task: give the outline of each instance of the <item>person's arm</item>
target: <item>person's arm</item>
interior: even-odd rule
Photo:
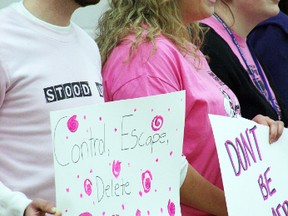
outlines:
[[[45,213],[53,214],[56,216],[60,216],[63,214],[56,212],[56,209],[51,202],[45,200],[39,199],[31,200],[26,197],[23,193],[19,192],[12,191],[1,182],[0,183],[0,215],[15,216],[41,216]]]
[[[185,156],[183,155],[181,156],[180,167],[180,187],[182,186],[186,178],[188,170],[189,164]]]
[[[26,197],[23,193],[18,192],[14,192],[12,191],[8,188],[1,182],[0,183],[0,204],[1,202],[0,209],[0,215],[8,215],[19,216],[23,216],[24,211],[31,201],[31,200]]]
[[[181,187],[180,192],[180,197],[181,203],[206,212],[218,216],[226,216],[228,215],[225,198],[224,191],[212,184],[203,177],[189,164],[185,180]]]

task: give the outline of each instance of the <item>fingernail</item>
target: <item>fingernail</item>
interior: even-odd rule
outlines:
[[[56,213],[56,207],[52,207],[51,210],[52,213]]]

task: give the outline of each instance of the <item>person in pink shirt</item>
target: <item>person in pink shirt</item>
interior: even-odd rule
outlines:
[[[103,66],[102,73],[103,77],[104,97],[105,101],[110,101],[168,93],[182,90],[186,90],[186,116],[184,136],[183,153],[186,157],[190,165],[184,182],[181,188],[181,210],[183,216],[218,215],[227,215],[225,200],[217,153],[208,114],[215,114],[233,117],[241,117],[239,102],[234,94],[211,70],[204,56],[199,50],[202,40],[200,27],[195,21],[211,16],[214,11],[215,0],[177,0],[173,1],[161,0],[111,0],[110,8],[103,16],[99,23],[99,34],[96,40],[100,50]],[[263,116],[257,115],[254,120],[270,126],[271,135],[270,139],[277,140],[283,129],[283,123]]]
[[[202,25],[210,27],[205,36],[205,43],[202,48],[202,52],[209,57],[209,64],[214,73],[234,92],[238,99],[241,106],[241,112],[242,116],[248,119],[252,119],[257,114],[261,114],[275,120],[282,120],[287,128],[288,126],[288,111],[281,94],[277,92],[279,84],[276,86],[271,74],[277,72],[269,70],[264,61],[247,43],[247,36],[258,23],[279,13],[278,0],[219,0],[215,5],[215,11],[214,15],[201,21]]]

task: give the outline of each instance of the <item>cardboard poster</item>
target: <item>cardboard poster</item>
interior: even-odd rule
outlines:
[[[185,112],[185,92],[178,92],[170,94],[127,100],[106,103],[53,112],[51,114],[51,124],[54,158],[57,208],[62,211],[63,216],[118,216],[122,215],[138,216],[149,215],[168,216],[181,215],[179,194],[180,182],[180,168],[182,149]]]
[[[214,135],[216,142],[217,150],[219,158],[229,216],[288,216],[288,174],[287,170],[288,160],[288,132],[286,128],[278,141],[269,145],[269,128],[246,119],[236,119],[220,116],[210,115]]]

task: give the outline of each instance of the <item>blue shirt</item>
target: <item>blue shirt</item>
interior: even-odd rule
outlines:
[[[248,37],[248,43],[255,51],[258,57],[262,59],[265,64],[268,68],[276,87],[276,89],[284,101],[288,108],[288,88],[287,90],[288,82],[288,16],[281,11],[279,14],[264,21],[258,24],[251,32]]]

